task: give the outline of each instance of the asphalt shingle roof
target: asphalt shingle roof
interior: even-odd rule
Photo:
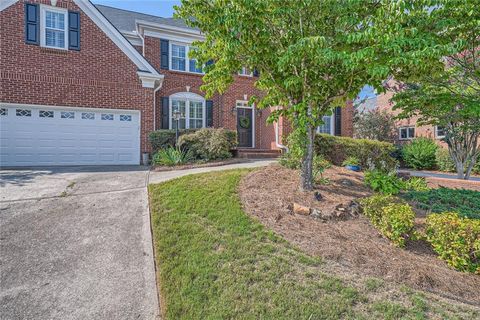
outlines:
[[[183,20],[172,18],[168,18],[135,12],[103,5],[98,5],[98,4],[94,6],[120,31],[125,31],[130,32],[135,30],[135,20],[142,20],[146,21],[160,24],[164,24],[172,26],[186,28],[196,30],[195,28],[192,28],[186,25]]]

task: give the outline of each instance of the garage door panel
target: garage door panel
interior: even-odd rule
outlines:
[[[0,165],[5,166],[86,164],[139,164],[140,154],[139,117],[137,113],[118,110],[105,111],[104,109],[74,109],[51,107],[21,107],[21,109],[30,110],[31,117],[15,115],[17,107],[8,107],[8,114],[0,116]],[[62,112],[67,112],[69,116],[74,112],[74,119],[61,118]],[[113,115],[113,120],[102,120],[102,114]],[[82,113],[88,113],[88,118],[93,115],[93,119],[82,118]],[[131,119],[131,121],[120,121],[120,119]],[[127,114],[131,117],[121,117]]]

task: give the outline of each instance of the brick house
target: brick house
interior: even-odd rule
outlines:
[[[289,132],[289,127],[282,118],[276,125],[266,125],[269,109],[260,110],[247,103],[252,95],[262,95],[254,86],[258,74],[243,69],[227,91],[207,99],[201,89],[203,69],[187,56],[192,42],[204,39],[200,31],[186,26],[182,21],[92,4],[86,0],[1,0],[0,5],[0,80],[0,166],[115,164],[139,164],[142,153],[151,152],[147,134],[155,130],[175,128],[174,112],[180,110],[181,117],[178,123],[180,128],[220,127],[238,131],[239,149],[259,151],[279,150],[285,137]],[[336,109],[333,115],[324,118],[325,123],[318,131],[331,134],[352,136],[353,107],[350,103],[347,107]]]
[[[421,126],[417,125],[417,117],[411,117],[407,119],[401,119],[395,120],[395,139],[394,143],[399,145],[407,143],[417,137],[426,137],[435,140],[440,146],[447,146],[442,140],[444,137],[444,130],[440,127],[429,125],[425,125]],[[391,90],[366,100],[357,107],[357,110],[363,111],[377,109],[375,110],[385,111],[395,116],[399,114],[399,111],[393,110],[394,104],[391,100],[394,94]],[[390,86],[394,86],[394,82],[390,81]]]

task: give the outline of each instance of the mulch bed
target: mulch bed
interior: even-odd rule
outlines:
[[[212,161],[204,163],[194,163],[176,166],[169,166],[153,165],[151,170],[153,171],[160,172],[180,170],[184,170],[198,168],[211,167],[227,165],[246,162],[250,161],[248,159],[238,158],[233,158],[231,159]]]
[[[287,169],[275,164],[252,172],[243,179],[239,187],[239,193],[246,212],[257,218],[260,222],[309,254],[323,257],[328,266],[337,272],[350,275],[371,276],[382,278],[389,282],[408,285],[415,288],[432,292],[459,301],[480,306],[480,277],[473,274],[464,273],[453,270],[444,262],[439,259],[428,243],[421,241],[410,242],[405,250],[395,247],[376,230],[364,216],[345,220],[333,220],[324,223],[309,216],[292,214],[292,202],[299,202],[307,206],[317,207],[324,211],[333,210],[339,206],[347,206],[352,200],[370,195],[370,191],[363,183],[363,174],[352,172],[340,167],[333,167],[327,170],[324,176],[330,179],[330,184],[317,186],[316,191],[324,197],[321,202],[315,199],[314,192],[302,192],[298,190],[299,180],[299,171]],[[417,223],[421,224],[425,218],[419,215]]]

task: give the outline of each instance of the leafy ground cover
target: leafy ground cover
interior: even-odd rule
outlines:
[[[412,191],[406,192],[403,196],[406,200],[411,202],[418,208],[424,210],[429,210],[436,213],[449,212],[456,212],[465,217],[480,219],[480,192],[472,190],[462,189],[453,189],[442,187],[423,191]]]
[[[237,187],[246,170],[229,171],[189,176],[161,184],[149,186],[153,231],[162,309],[165,319],[388,319],[424,319],[433,316],[437,318],[477,318],[480,314],[471,308],[403,287],[397,288],[378,279],[338,275],[328,269],[320,259],[302,252],[243,212],[237,193]]]

